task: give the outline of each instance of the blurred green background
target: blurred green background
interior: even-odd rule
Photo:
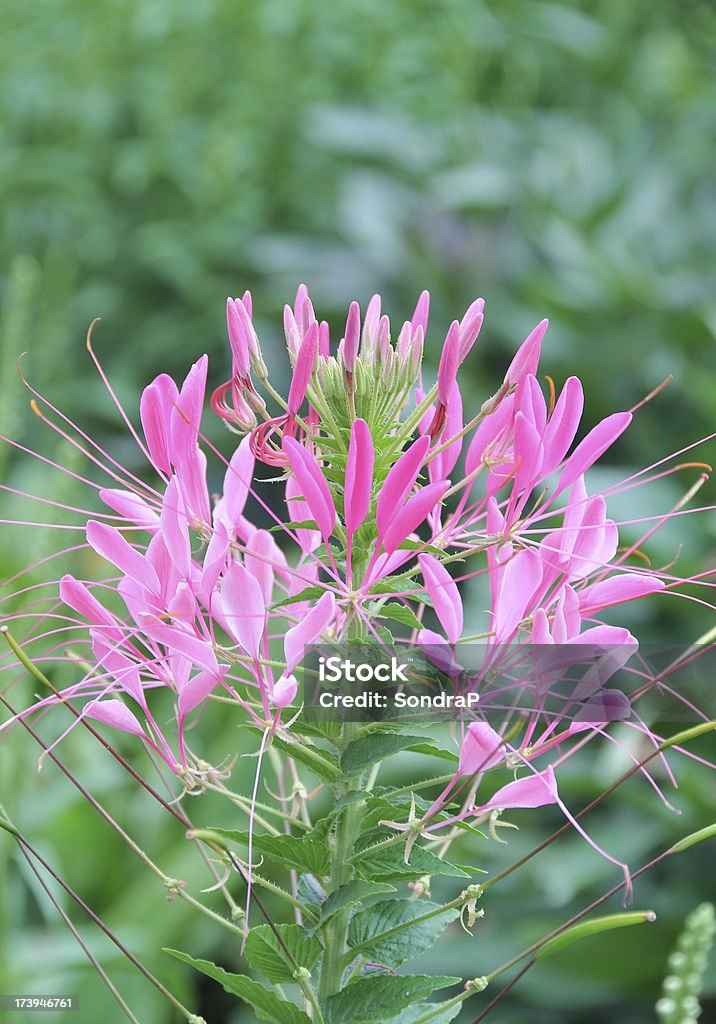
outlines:
[[[716,406],[714,255],[716,248],[716,8],[706,0],[592,0],[558,4],[535,0],[359,0],[339,5],[320,0],[129,0],[123,3],[38,0],[30,6],[10,1],[0,12],[0,101],[2,105],[0,272],[0,430],[83,473],[87,462],[33,422],[14,367],[21,350],[30,379],[131,466],[139,459],[98,381],[82,344],[89,321],[103,316],[94,341],[113,383],[133,413],[141,386],[162,369],[180,375],[203,350],[210,354],[212,386],[229,376],[222,308],[226,294],[253,290],[258,328],[273,376],[285,372],[280,310],[302,279],[339,338],[347,302],[381,292],[393,320],[401,324],[424,286],[432,292],[433,312],[426,359],[434,366],[446,325],[478,294],[487,298],[487,324],[463,374],[464,393],[476,406],[494,389],[515,346],[543,315],[552,320],[541,368],[560,383],[572,372],[586,380],[588,422],[636,403],[670,372],[676,381],[641,414],[596,483],[612,480],[712,431]],[[131,942],[148,952],[185,930],[184,949],[222,957],[209,931],[163,898],[50,765],[36,777],[31,740],[16,734],[0,746],[1,798],[40,846]],[[573,960],[561,976],[540,968],[495,1017],[501,1021],[597,1022],[617,1013],[620,1021],[645,1022],[679,918],[706,895],[707,863],[668,882],[667,913],[639,955],[615,973],[596,956]],[[78,1024],[92,1021],[109,1001],[3,835],[2,990],[37,984],[40,962],[60,988],[83,994]],[[532,938],[566,915],[571,899],[585,902],[595,880],[575,836],[552,864],[551,910],[535,897],[545,878],[525,874],[515,895],[529,900],[504,948],[513,952],[528,921]],[[182,838],[79,736],[66,747],[67,760],[141,829],[151,821],[151,843],[189,874]],[[688,572],[713,566],[716,527],[711,514],[673,526],[649,544],[652,560]],[[706,609],[666,598],[636,609],[639,636],[688,642],[714,623]],[[640,809],[625,802],[607,827],[629,827],[639,855],[668,844],[683,829],[648,796]],[[84,504],[84,490],[2,447],[0,477],[11,486]],[[0,578],[50,554],[67,535],[43,529],[22,536],[3,526],[0,538]],[[672,479],[620,500],[614,511],[626,518],[666,509],[687,485]],[[143,983],[109,957],[116,979],[152,1023],[172,1020]],[[680,799],[685,819],[696,821],[705,799],[699,770],[684,769]],[[2,518],[58,519],[5,494]],[[155,969],[188,995],[193,979],[155,955]],[[218,722],[217,748],[235,743],[232,727]],[[479,940],[474,940],[466,970],[479,974]],[[573,792],[589,791],[590,764]],[[216,1008],[206,1012],[211,1024],[230,1019]],[[54,737],[65,725],[59,716],[45,732]],[[696,456],[714,461],[713,443]],[[698,500],[714,501],[708,485]],[[250,1022],[248,1010],[230,1020]]]

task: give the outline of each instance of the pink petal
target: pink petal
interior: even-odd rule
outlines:
[[[153,593],[158,593],[160,589],[159,580],[156,573],[146,558],[133,548],[117,530],[100,522],[90,520],[87,525],[86,532],[88,543],[97,553]]]
[[[514,421],[514,457],[516,465],[515,474],[515,494],[529,493],[539,479],[543,456],[542,441],[540,434],[534,425],[522,412],[517,412]]]
[[[459,458],[464,438],[456,436],[463,430],[463,410],[462,399],[457,379],[453,385],[448,397],[445,427],[439,441],[440,446],[454,438],[448,447],[438,455],[433,457],[428,464],[429,476],[431,481],[448,478]]]
[[[631,423],[632,417],[630,412],[614,413],[603,420],[592,429],[568,458],[561,473],[556,493],[561,492],[577,478],[585,473],[619,437]]]
[[[469,725],[461,745],[458,770],[458,775],[472,775],[479,771],[485,771],[504,761],[505,755],[505,744],[502,736],[493,729],[485,722],[473,722]]]
[[[541,344],[547,329],[549,321],[545,318],[531,332],[519,348],[508,369],[505,378],[505,383],[512,386],[518,384],[523,377],[528,374],[536,374],[541,352]]]
[[[426,486],[410,498],[401,510],[393,515],[392,519],[381,539],[386,552],[390,554],[395,551],[406,538],[424,521],[427,516],[439,503],[450,485],[450,481],[444,480]]]
[[[244,511],[254,472],[255,460],[250,448],[250,439],[247,435],[241,442],[233,454],[230,461],[225,474],[223,495],[225,516],[229,526],[234,529]]]
[[[286,563],[285,557],[269,532],[259,528],[252,535],[247,543],[244,562],[247,568],[260,584],[265,603],[268,607],[273,600],[274,570],[277,566],[285,567]]]
[[[284,651],[286,663],[286,672],[291,673],[303,658],[305,649],[313,644],[333,621],[335,617],[335,600],[332,592],[326,591],[308,614],[303,617],[300,622],[289,629],[284,639]]]
[[[181,718],[185,717],[208,697],[220,681],[217,675],[208,671],[202,671],[194,676],[184,685],[179,689],[178,702],[178,710]]]
[[[429,314],[430,302],[430,294],[427,290],[423,290],[420,295],[411,319],[412,325],[414,330],[421,326],[424,333],[426,331]]]
[[[297,414],[306,394],[314,368],[318,344],[318,324],[314,321],[310,326],[305,335],[299,351],[290,386],[287,405],[289,415]]]
[[[266,609],[260,584],[244,565],[234,562],[224,575],[221,592],[221,606],[224,618],[231,634],[251,657],[258,658],[265,625]]]
[[[286,482],[286,502],[291,522],[302,522],[310,519],[311,515],[297,479],[290,475]],[[315,550],[321,543],[321,534],[316,530],[302,527],[295,530],[298,542],[302,550],[309,553]]]
[[[461,363],[463,362],[475,343],[481,329],[483,321],[484,300],[478,297],[470,306],[466,312],[460,324],[460,349],[459,358]]]
[[[458,642],[462,634],[463,626],[463,609],[458,587],[444,566],[433,556],[429,554],[420,554],[418,559],[427,590],[433,604],[437,616],[450,643],[454,645]]]
[[[591,614],[606,607],[631,601],[663,590],[665,586],[664,582],[656,576],[643,573],[622,573],[592,584],[579,591],[579,603],[580,611],[584,614]]]
[[[556,803],[558,799],[557,783],[552,765],[541,772],[512,782],[498,790],[489,802],[478,809],[483,810],[494,808],[506,809],[513,808],[534,808],[550,804]]]
[[[140,403],[140,417],[152,463],[159,472],[168,474],[171,470],[171,456],[169,448],[170,420],[178,397],[178,389],[172,378],[166,374],[160,374],[143,391]]]
[[[495,572],[498,592],[495,602],[493,625],[496,640],[507,640],[512,636],[527,612],[531,601],[542,579],[543,568],[539,555],[532,549],[523,549],[513,556],[502,566],[496,567]]]
[[[547,425],[544,438],[544,473],[549,474],[559,465],[569,449],[574,439],[582,416],[584,401],[582,385],[577,377],[573,376],[567,379]]]
[[[453,321],[448,331],[442,350],[438,371],[438,401],[446,408],[452,387],[455,382],[459,363],[460,337],[460,326],[458,321]]]
[[[145,733],[137,718],[120,699],[105,699],[103,700],[95,700],[86,705],[83,711],[84,716],[101,722],[119,730],[145,738]]]
[[[206,476],[207,472],[207,460],[204,452],[194,445],[187,455],[176,462],[176,476],[181,489],[182,497],[188,514],[192,522],[208,526],[211,522],[211,513]]]
[[[360,308],[357,302],[353,301],[350,305],[347,319],[343,344],[343,361],[345,368],[348,372],[353,372],[359,348],[361,324],[360,321]]]
[[[242,378],[246,379],[250,371],[250,362],[248,345],[245,333],[235,300],[229,297],[226,304],[226,311],[227,331],[235,367],[235,372]]]
[[[346,467],[344,499],[344,515],[346,527],[349,533],[354,533],[364,521],[370,507],[374,464],[374,450],[372,437],[367,423],[361,419],[357,419],[352,423],[349,448]]]
[[[90,592],[84,584],[68,574],[61,578],[59,588],[60,596],[63,602],[94,625],[99,625],[109,627],[103,631],[104,635],[116,642],[121,643],[124,636],[114,617]]]
[[[156,530],[159,525],[159,517],[157,513],[141,496],[130,491],[118,489],[108,489],[104,488],[99,491],[99,497],[107,506],[130,522],[143,527],[148,530]]]
[[[417,479],[430,445],[430,437],[424,436],[416,440],[398,459],[389,472],[379,492],[376,513],[378,531],[380,535],[385,535],[394,517],[396,510],[404,504]]]
[[[270,694],[269,699],[270,703],[279,708],[283,708],[291,704],[295,698],[298,687],[298,683],[295,677],[291,674],[282,674],[276,682]]]
[[[191,545],[189,535],[187,519],[179,489],[176,477],[173,477],[167,487],[163,500],[161,516],[161,532],[172,561],[183,580],[191,576]]]
[[[284,437],[282,446],[288,457],[292,470],[295,475],[312,516],[326,543],[334,528],[336,517],[335,505],[327,482],[313,454],[291,437]]]
[[[197,444],[204,401],[208,366],[208,357],[204,355],[192,366],[183,383],[175,407],[172,411],[170,427],[171,444],[173,461],[181,457],[184,452]]]

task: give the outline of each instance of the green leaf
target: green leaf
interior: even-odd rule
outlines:
[[[395,577],[388,577],[376,584],[372,587],[369,593],[373,595],[403,593],[408,593],[411,600],[424,604],[429,607],[433,606],[427,591],[421,589],[419,585],[415,580]]]
[[[407,865],[404,860],[404,848],[402,844],[396,845],[372,851],[368,848],[355,857],[356,868],[361,877],[374,878],[389,882],[409,878],[417,878],[423,875],[463,878],[470,877],[470,872],[437,857],[416,844],[412,849],[410,855],[410,861]]]
[[[337,758],[330,752],[319,748],[303,739],[300,743],[287,741],[275,735],[272,740],[272,745],[286,753],[310,769],[321,780],[330,783],[334,783],[340,780],[343,774]]]
[[[401,623],[412,629],[421,630],[424,626],[410,607],[397,601],[389,601],[377,609],[379,616],[392,619]]]
[[[323,905],[326,899],[326,893],[323,887],[317,879],[312,874],[302,874],[299,878],[297,888],[297,897],[304,905],[307,904],[313,908],[320,909]]]
[[[309,529],[318,532],[318,528],[315,520],[307,519],[308,520],[282,522],[270,528],[270,532],[286,532],[287,529],[293,530],[304,529]]]
[[[438,1008],[438,1004],[428,1003],[419,1003],[404,1010],[397,1016],[390,1019],[386,1024],[412,1024],[428,1013],[435,1012]],[[449,1024],[460,1012],[464,1008],[461,1002],[448,1007],[443,1011],[430,1020],[430,1024]]]
[[[332,996],[326,1001],[324,1015],[326,1024],[375,1024],[399,1013],[404,1009],[425,998],[437,989],[456,984],[462,979],[456,977],[416,975],[408,976],[383,976],[361,978],[350,983],[346,988]]]
[[[288,835],[269,836],[262,834],[254,834],[252,844],[253,850],[284,867],[319,876],[327,875],[330,868],[329,853],[324,843],[314,838],[303,835],[299,837]],[[213,830],[225,838],[248,847],[249,836],[248,832],[217,827]]]
[[[400,966],[405,960],[418,956],[433,945],[450,922],[458,916],[459,910],[452,908],[419,923],[412,922],[439,908],[439,904],[423,901],[394,899],[385,901],[357,913],[351,920],[348,938],[349,947],[372,960],[393,968]]]
[[[245,953],[251,967],[261,972],[270,981],[275,984],[293,981],[296,969],[276,935],[267,923],[251,928],[246,943]],[[303,925],[293,924],[285,924],[275,926],[284,943],[297,965],[310,971],[321,953],[322,947],[317,937],[309,935]]]
[[[233,974],[228,972],[209,961],[194,958],[189,955],[170,948],[164,948],[164,952],[192,966],[199,971],[219,982],[228,993],[238,996],[253,1007],[259,1020],[275,1024],[310,1024],[310,1018],[293,1004],[280,999],[274,992],[267,989],[261,984],[243,975]]]
[[[318,586],[309,586],[298,593],[294,595],[281,600],[275,603],[271,606],[271,610],[276,610],[299,602],[319,599],[325,592],[325,588]]]
[[[329,896],[322,908],[321,919],[326,920],[344,908],[380,895],[396,891],[395,886],[389,884],[362,880],[353,880],[340,887]]]
[[[608,915],[579,923],[574,925],[544,944],[534,956],[539,959],[553,954],[573,943],[589,936],[631,925],[654,922],[656,915],[651,911],[641,911]]]
[[[400,751],[412,748],[416,746],[424,747],[426,741],[424,736],[394,734],[379,732],[365,735],[351,742],[345,750],[341,758],[341,768],[345,774],[349,775],[358,773],[378,762]]]

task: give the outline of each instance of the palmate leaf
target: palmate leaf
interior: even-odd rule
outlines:
[[[246,943],[245,954],[251,967],[260,972],[271,982],[277,984],[293,981],[296,969],[276,935],[267,923],[251,928]],[[275,927],[296,964],[310,971],[322,951],[321,943],[316,936],[310,935],[302,925],[294,924],[280,924]]]
[[[457,984],[461,979],[456,977],[419,975],[397,976],[382,975],[377,977],[361,978],[350,983],[346,988],[332,996],[325,1002],[324,1015],[326,1024],[376,1024],[387,1020],[413,1004],[422,1000],[438,989]]]
[[[254,1008],[257,1019],[272,1024],[310,1024],[310,1019],[306,1014],[293,1004],[281,999],[276,993],[267,989],[261,984],[245,976],[228,972],[208,960],[196,959],[185,953],[169,948],[164,948],[164,952],[192,966],[199,971],[220,983],[228,993],[238,996]]]
[[[350,948],[374,961],[395,969],[407,960],[423,953],[434,944],[447,926],[460,912],[454,908],[449,908],[429,919],[413,924],[414,920],[440,908],[439,904],[423,901],[394,899],[385,901],[357,913],[350,922],[348,944]],[[379,936],[400,928],[393,934],[383,938]]]

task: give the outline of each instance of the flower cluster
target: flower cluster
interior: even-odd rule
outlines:
[[[211,498],[201,420],[204,409],[208,359],[200,358],[180,385],[162,373],[143,392],[139,409],[143,436],[131,429],[156,476],[150,487],[106,458],[94,460],[120,485],[98,490],[109,511],[86,522],[86,544],[120,574],[97,584],[64,575],[59,595],[70,612],[67,628],[87,638],[89,667],[81,679],[22,714],[59,700],[83,699],[81,715],[137,736],[183,778],[190,779],[197,760],[186,743],[186,720],[213,694],[227,700],[268,736],[286,727],[287,710],[298,703],[296,670],[308,645],[357,636],[384,643],[380,625],[388,614],[404,624],[402,640],[421,646],[430,656],[457,659],[462,641],[481,640],[493,677],[502,652],[535,644],[540,650],[586,644],[592,652],[623,651],[622,665],[638,645],[627,629],[598,621],[603,610],[665,589],[664,577],[629,557],[639,545],[620,551],[617,525],[608,515],[605,494],[589,494],[585,475],[630,425],[630,411],[608,416],[575,444],[585,404],[581,382],[571,376],[557,396],[550,378],[547,399],[536,375],[547,321],[540,323],[520,346],[497,392],[466,417],[458,376],[481,331],[484,303],[478,299],[446,332],[435,383],[425,383],[421,368],[430,301],[425,291],[394,341],[378,295],[370,301],[363,319],[357,302],[350,305],[343,336],[332,355],[328,324],[318,320],[304,285],[283,313],[287,351],[293,372],[287,400],[274,390],[253,323],[251,294],[227,301],[227,326],[232,358],[232,377],[211,396],[211,408],[242,438],[226,463],[222,494]],[[529,772],[484,804],[470,799],[462,816],[508,806],[531,806],[559,800],[553,768],[534,769],[532,761],[569,737],[610,717],[593,713],[557,734],[555,721],[545,727],[536,707],[518,743],[508,748],[487,723],[475,723],[465,731],[457,780],[507,761]],[[483,622],[464,624],[465,582],[483,573],[487,579],[490,605]],[[173,695],[177,739],[167,736],[151,707],[156,690]],[[257,462],[271,467],[283,500],[266,506],[255,489]],[[252,521],[259,509],[276,522],[273,530],[256,527]],[[485,673],[470,685],[486,685]]]

